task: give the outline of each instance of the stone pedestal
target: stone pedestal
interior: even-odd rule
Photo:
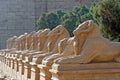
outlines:
[[[11,69],[11,59],[9,57],[8,69],[8,73],[11,78],[11,74],[10,74],[12,70]]]
[[[16,61],[13,57],[12,69],[12,78],[16,79],[17,77],[17,71],[15,70],[16,68],[15,69],[16,65]]]
[[[5,60],[4,56],[0,57],[2,58],[1,60],[1,64],[3,71],[5,67],[4,59]]]
[[[3,71],[4,69],[4,74],[7,74],[7,58],[5,56],[4,62],[4,66]]]
[[[37,67],[37,64],[31,62],[30,64],[31,66],[31,80],[43,80],[41,79],[40,78],[40,68]]]
[[[40,80],[51,80],[52,75],[50,71],[48,70],[52,67],[51,66],[39,65],[40,71]]]
[[[29,62],[24,61],[24,80],[30,79],[31,77],[31,67],[29,63]]]
[[[7,58],[7,63],[6,68],[6,72],[8,76],[11,76],[10,72],[11,74],[11,62],[10,58]]]
[[[82,64],[54,64],[52,65],[52,69],[49,71],[52,73],[52,77],[51,80],[120,80],[120,63],[114,63],[110,62],[112,63],[98,63]]]
[[[19,60],[18,62],[17,58],[13,58],[14,62],[14,69],[17,73],[19,70],[18,65],[19,67]]]
[[[12,74],[12,69],[11,64],[12,66],[12,62],[11,58],[7,58],[7,64],[3,63],[4,64],[1,64],[3,68],[2,68],[6,75],[10,76],[11,78]],[[4,66],[5,65],[7,66]]]
[[[3,60],[4,66],[3,71],[4,69],[4,74],[6,74],[7,70],[6,71],[7,67],[7,59],[8,58],[4,57],[4,62]]]
[[[11,58],[11,73],[10,73],[12,78],[13,76],[14,78],[15,73],[14,72],[15,65],[14,67],[14,60],[15,59]]]
[[[14,66],[13,73],[16,80],[17,78],[18,67],[18,63],[17,59],[14,58]]]
[[[19,67],[18,65],[19,72],[17,73],[18,79],[19,80],[24,80],[22,78],[23,76],[21,75],[24,75],[24,63],[22,62],[23,61],[18,59],[18,63]]]

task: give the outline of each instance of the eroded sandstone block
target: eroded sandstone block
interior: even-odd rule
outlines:
[[[51,80],[119,80],[120,78],[120,63],[110,62],[108,63],[97,63],[81,64],[77,63],[71,64],[54,64],[52,65],[52,69],[49,71],[52,73],[52,77]]]

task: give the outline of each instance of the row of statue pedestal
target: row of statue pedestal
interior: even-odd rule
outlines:
[[[120,64],[118,63],[113,63],[115,62],[109,63],[99,63],[83,64],[55,64],[55,62],[52,66],[40,64],[34,64],[31,62],[24,61],[20,60],[18,60],[15,58],[13,58],[1,57],[1,64],[3,71],[4,69],[5,74],[6,74],[13,78],[17,80],[119,80],[120,78]]]
[[[4,73],[4,74],[8,75],[12,78],[16,79],[17,80],[120,80],[120,65],[119,61],[120,61],[119,57],[120,51],[120,43],[118,42],[112,42],[102,37],[97,26],[90,20],[89,20],[79,25],[74,31],[74,37],[69,37],[69,35],[65,28],[61,26],[58,26],[52,30],[45,29],[45,30],[37,32],[33,35],[30,35],[34,33],[33,32],[29,34],[25,34],[19,37],[15,37],[11,39],[11,38],[7,40],[7,49],[4,49],[0,51],[0,60],[2,69]],[[87,28],[90,27],[91,29]],[[89,29],[90,31],[87,30]]]

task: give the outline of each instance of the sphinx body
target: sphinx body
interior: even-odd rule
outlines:
[[[27,49],[26,51],[24,51],[21,54],[19,58],[25,60],[25,57],[29,57],[29,59],[31,60],[31,55],[34,55],[36,53],[41,52],[37,50],[41,50],[43,48],[43,45],[45,42],[47,38],[47,35],[50,32],[50,29],[45,29],[36,33],[35,31],[32,35],[29,36],[27,40],[28,40],[27,42],[29,42],[30,44],[27,44],[27,45],[30,45],[29,49]],[[39,45],[39,43],[41,43],[41,46]],[[38,42],[38,44],[35,43]],[[37,40],[37,41],[34,40]],[[30,40],[30,42],[29,41]],[[39,41],[39,42],[38,41]]]
[[[118,42],[112,42],[107,39],[103,37],[102,36],[97,25],[94,23],[92,23],[94,22],[90,20],[88,21],[87,21],[78,26],[78,27],[75,31],[74,29],[74,33],[73,31],[74,35],[82,35],[86,34],[87,35],[82,47],[82,50],[79,52],[80,53],[74,56],[61,58],[55,60],[55,63],[83,63],[98,62],[111,62],[115,61],[119,62],[120,58],[119,60],[120,52],[120,43]],[[83,26],[83,24],[88,24],[85,26]],[[75,51],[76,53],[77,48]]]
[[[66,57],[69,56],[73,56],[77,55],[81,52],[83,44],[86,38],[86,34],[78,35],[78,34],[73,37],[63,39],[59,42],[58,46],[59,52],[57,53],[44,58],[42,62],[44,65],[52,65],[54,60],[58,58]],[[86,23],[81,26],[83,26],[88,25]]]
[[[14,36],[10,38],[7,40],[7,46],[6,44],[7,48],[8,49],[4,49],[0,50],[0,55],[4,56],[8,56],[8,53],[10,53],[14,51],[16,51],[15,39],[17,39],[17,36]]]
[[[14,36],[10,38],[6,41],[7,45],[7,49],[10,49],[15,48],[15,40],[17,37],[18,36]]]
[[[55,53],[58,53],[58,47],[57,46],[60,40],[64,38],[68,38],[69,37],[69,33],[68,32],[63,26],[60,25],[58,26],[52,30],[52,31],[48,33],[48,40],[45,42],[47,42],[44,47],[44,51],[43,49],[41,53],[45,53],[44,54],[40,54],[33,57],[33,62],[38,63],[40,63],[44,57],[48,56]]]

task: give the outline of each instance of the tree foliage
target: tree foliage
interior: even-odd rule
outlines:
[[[37,21],[38,29],[43,29],[48,28],[52,29],[61,23],[60,22],[61,17],[66,13],[60,10],[59,10],[55,12],[50,12],[42,14]]]
[[[78,25],[86,20],[93,19],[92,16],[89,11],[89,8],[83,5],[81,6],[75,7],[72,11],[68,12],[64,12],[60,10],[59,10],[55,12],[51,12],[42,14],[37,21],[37,26],[38,24],[39,29],[49,28],[52,29],[58,25],[61,24],[67,29],[71,36],[74,35],[72,33],[73,31]]]
[[[66,14],[61,18],[61,24],[67,29],[71,36],[73,35],[72,32],[75,28],[77,19],[76,20],[76,15],[71,12]]]
[[[94,18],[98,23],[102,32],[105,37],[107,37],[112,40],[117,38],[117,40],[118,38],[120,42],[120,0],[102,0],[101,2],[96,5],[93,5],[91,8],[91,12]]]
[[[84,5],[76,7],[70,12],[69,12],[62,17],[61,19],[61,23],[69,32],[72,37],[74,35],[72,33],[75,28],[81,23],[86,20],[92,19],[92,16],[89,12],[89,8],[88,8]]]

